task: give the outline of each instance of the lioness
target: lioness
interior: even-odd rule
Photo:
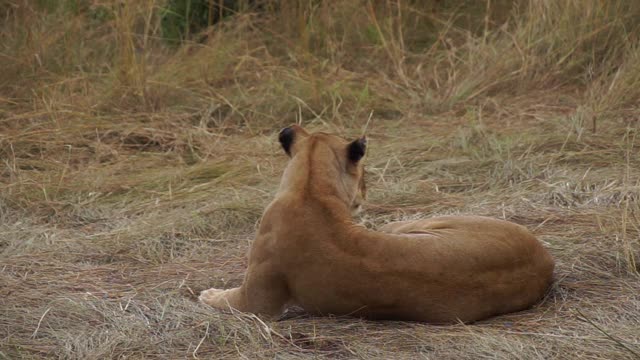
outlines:
[[[538,240],[522,226],[502,220],[472,216],[444,216],[425,220],[390,223],[378,231],[372,231],[353,222],[352,211],[359,207],[365,195],[362,158],[365,154],[366,142],[364,138],[349,142],[337,136],[321,132],[309,133],[300,126],[294,125],[281,130],[279,140],[283,149],[290,157],[275,198],[266,209],[250,252],[248,269],[241,287],[227,290],[211,289],[201,292],[200,301],[216,308],[229,308],[270,316],[279,316],[287,304],[297,304],[310,313],[321,314],[353,315],[377,319],[402,319],[436,323],[469,322],[530,307],[542,297],[552,281],[554,261]]]

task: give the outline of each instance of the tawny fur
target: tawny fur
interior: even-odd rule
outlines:
[[[283,175],[278,193],[264,213],[249,255],[249,264],[242,286],[228,290],[210,289],[202,292],[199,298],[202,302],[220,309],[230,308],[270,316],[278,316],[288,304],[296,304],[311,313],[360,316],[378,319],[404,319],[436,323],[469,322],[500,314],[522,310],[530,307],[542,298],[552,281],[554,261],[538,240],[522,226],[502,220],[472,216],[446,216],[423,220],[390,223],[373,232],[354,223],[351,214],[364,197],[363,163],[348,159],[348,141],[333,135],[321,133],[308,134],[303,128],[295,125],[287,129],[293,138],[287,151],[291,159]]]

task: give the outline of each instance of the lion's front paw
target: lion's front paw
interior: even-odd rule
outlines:
[[[211,288],[207,290],[202,291],[198,299],[203,303],[218,309],[227,309],[231,308],[242,311],[244,308],[242,305],[240,297],[240,288],[227,289],[227,290]]]
[[[205,304],[209,305],[213,307],[221,308],[220,300],[222,295],[226,290],[220,289],[210,288],[212,289],[204,290],[200,293],[199,301]]]

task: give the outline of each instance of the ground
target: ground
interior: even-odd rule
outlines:
[[[484,29],[485,36],[442,25],[442,47],[409,48],[389,24],[370,15],[351,20],[368,24],[365,38],[326,35],[317,52],[303,49],[287,52],[257,30],[264,19],[246,14],[211,32],[205,41],[179,49],[143,48],[147,38],[112,36],[103,29],[83,32],[88,21],[81,15],[67,21],[20,5],[6,11],[17,20],[3,24],[3,51],[10,64],[0,81],[0,358],[310,358],[547,359],[552,358],[631,359],[640,357],[640,160],[638,156],[638,49],[621,40],[597,3],[568,2],[581,20],[593,16],[592,23],[575,36],[570,26],[546,39],[544,57],[536,42],[527,43],[540,16],[518,23],[508,37],[500,27]],[[557,262],[554,285],[540,304],[529,310],[465,325],[435,326],[416,322],[370,321],[347,317],[311,317],[294,308],[279,320],[267,321],[248,314],[217,311],[196,302],[199,291],[212,287],[229,288],[240,284],[260,214],[274,195],[287,159],[276,140],[279,129],[291,123],[352,138],[367,133],[368,203],[358,220],[372,229],[390,221],[448,214],[473,214],[503,218],[528,227],[547,247]],[[100,52],[86,48],[86,37],[105,44],[118,55],[105,64]],[[27,16],[41,16],[43,21],[30,23],[29,36],[12,45]],[[588,38],[607,29],[607,55],[599,59],[592,50],[605,40]],[[135,27],[125,13],[115,13],[113,28]],[[345,56],[343,47],[359,41],[371,42],[352,56]],[[551,9],[531,9],[555,14],[553,2],[543,2]],[[639,14],[618,4],[617,13]],[[306,45],[320,35],[310,30]],[[564,47],[569,39],[580,45]]]

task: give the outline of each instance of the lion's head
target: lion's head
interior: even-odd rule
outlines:
[[[363,160],[366,152],[366,138],[362,137],[352,141],[348,141],[338,136],[322,132],[310,133],[298,125],[293,125],[281,130],[279,134],[279,141],[284,151],[291,159],[283,175],[281,186],[281,190],[288,191],[302,191],[308,195],[319,197],[326,197],[335,196],[347,205],[353,213],[359,210],[366,197],[366,189]]]

